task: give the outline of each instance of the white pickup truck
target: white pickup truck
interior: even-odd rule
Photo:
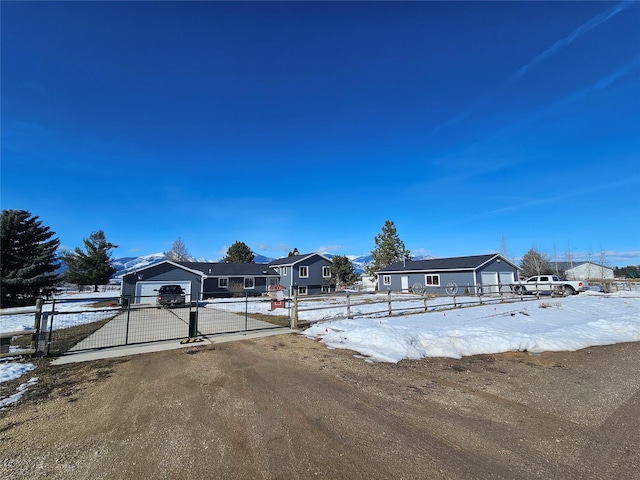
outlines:
[[[541,275],[537,276],[533,276],[523,281],[511,285],[512,292],[519,294],[525,294],[548,293],[560,295],[573,295],[588,290],[588,285],[586,281],[578,280],[574,281],[562,280],[557,276],[553,275]]]

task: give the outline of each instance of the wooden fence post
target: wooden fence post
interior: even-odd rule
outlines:
[[[391,294],[391,290],[389,290],[388,293],[388,316],[391,316],[392,314],[392,307]]]
[[[40,324],[40,328],[38,332],[38,337],[36,351],[36,356],[41,356],[45,354],[47,343],[47,335],[48,321],[49,313],[44,311]]]
[[[298,292],[296,287],[293,292],[293,310],[292,323],[290,327],[295,330],[298,326]]]
[[[34,330],[36,330],[32,337],[30,348],[37,352],[39,338],[41,319],[42,315],[43,299],[39,297],[36,301],[36,309],[34,323]]]

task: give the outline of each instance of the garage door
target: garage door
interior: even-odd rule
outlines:
[[[500,272],[499,274],[499,278],[501,286],[501,292],[510,292],[511,290],[510,284],[514,283],[514,273],[512,272]]]
[[[483,288],[483,293],[498,293],[498,272],[482,272],[481,277],[481,281]]]
[[[136,283],[136,291],[134,303],[141,304],[155,304],[157,293],[156,291],[163,285],[179,285],[184,289],[186,296],[186,301],[190,303],[191,297],[190,298],[191,290],[191,282],[187,281],[177,281],[173,282],[167,281],[141,281]]]

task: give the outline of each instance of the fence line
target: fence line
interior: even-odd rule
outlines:
[[[74,301],[53,300],[44,305],[40,299],[36,310],[30,310],[30,316],[35,313],[34,328],[27,331],[0,331],[1,354],[9,350],[9,343],[19,337],[20,351],[13,350],[13,354],[61,354],[71,350],[103,348],[113,346],[183,338],[191,335],[191,313],[195,311],[197,323],[196,333],[203,336],[289,326],[295,329],[299,323],[303,325],[321,321],[361,317],[384,317],[496,303],[508,303],[539,299],[543,293],[551,297],[566,294],[560,291],[536,291],[531,294],[506,292],[503,284],[487,285],[475,289],[475,293],[454,293],[450,295],[435,295],[424,291],[420,293],[405,291],[357,292],[311,295],[296,295],[292,298],[251,297],[218,299],[210,301],[188,302],[181,308],[159,308],[151,298],[148,304],[134,304],[131,298],[94,298],[98,308],[73,308]],[[624,290],[640,291],[640,282],[612,281],[608,287],[600,286],[600,291],[608,292]],[[31,335],[31,344],[24,338]],[[93,335],[101,330],[101,336]],[[86,302],[92,299],[81,299]]]
[[[347,319],[371,316],[389,316],[411,313],[425,313],[431,311],[498,303],[511,303],[532,300],[539,300],[542,294],[553,297],[564,296],[564,292],[554,290],[548,291],[537,290],[530,295],[522,291],[518,293],[504,292],[502,287],[507,285],[498,284],[492,285],[486,283],[483,287],[489,290],[493,287],[497,287],[498,291],[491,293],[483,293],[483,288],[476,288],[476,293],[453,294],[448,296],[432,294],[427,292],[417,293],[406,291],[389,290],[382,292],[351,292],[335,294],[324,294],[309,296],[298,296],[294,306],[294,315],[299,318],[298,322],[304,324],[314,323],[320,321]],[[309,312],[339,310],[343,314],[332,315],[317,319],[310,318]],[[382,305],[379,309],[357,312],[356,307],[363,305],[373,305]],[[334,304],[318,306],[313,306],[314,301],[336,299]]]

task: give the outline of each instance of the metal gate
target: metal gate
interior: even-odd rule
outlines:
[[[270,317],[249,313],[247,306],[248,298],[221,304],[202,302],[187,305],[183,307],[165,308],[121,302],[124,306],[92,310],[77,311],[53,308],[48,315],[46,355],[51,355],[129,345],[189,338],[195,332],[197,337],[264,329],[281,328],[288,325],[288,320],[281,317]],[[196,326],[192,325],[195,318]]]

